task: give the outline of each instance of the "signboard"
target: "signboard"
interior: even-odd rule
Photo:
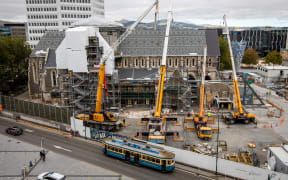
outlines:
[[[121,135],[119,134],[114,133],[106,131],[93,129],[94,128],[90,128],[91,139],[98,140],[98,141],[102,141],[104,138],[109,137],[123,138],[130,139],[130,137]]]

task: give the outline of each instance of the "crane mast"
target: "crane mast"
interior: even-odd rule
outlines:
[[[130,27],[128,27],[126,31],[115,41],[111,47],[112,50],[108,52],[108,54],[107,55],[103,55],[101,59],[100,60],[99,70],[98,77],[97,96],[96,100],[95,113],[100,113],[102,109],[102,100],[104,84],[105,70],[105,64],[107,60],[114,52],[117,48],[132,32],[135,28],[148,14],[153,8],[155,5],[156,7],[155,17],[155,21],[158,19],[156,19],[158,12],[158,8],[159,0],[155,0],[155,2],[150,6],[146,10]]]
[[[158,87],[156,104],[154,116],[156,117],[160,117],[161,115],[162,104],[163,94],[164,85],[166,70],[166,65],[167,57],[168,45],[170,29],[171,22],[172,16],[172,6],[173,0],[170,0],[170,2],[168,14],[166,30],[165,35],[164,45],[162,59],[160,70],[159,82]]]
[[[235,66],[233,53],[232,50],[230,38],[228,26],[227,27],[226,15],[224,15],[223,20],[224,18],[225,29],[224,34],[226,34],[229,48],[230,55],[232,67],[233,78],[233,82],[234,96],[235,96],[234,99],[235,106],[238,110],[238,111],[241,115],[244,114],[244,110],[243,110],[241,101],[239,89],[237,77],[236,72]]]
[[[205,81],[206,65],[206,61],[207,51],[207,47],[205,44],[204,51],[204,58],[202,66],[201,79],[201,84],[200,97],[199,112],[199,118],[202,119],[203,119],[204,113],[204,101],[205,85]]]

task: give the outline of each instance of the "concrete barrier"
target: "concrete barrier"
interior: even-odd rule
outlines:
[[[227,176],[234,177],[247,180],[263,180],[268,179],[268,176],[270,176],[270,180],[286,180],[288,179],[288,175],[260,168],[239,163],[223,159],[218,158],[218,174],[226,175]],[[163,145],[154,144],[149,142],[149,144],[151,144],[162,147],[166,150],[170,151],[174,153],[175,153],[175,160],[180,163],[194,167],[213,172],[217,171],[216,170],[216,157],[206,156],[208,155],[203,155],[189,151],[176,148]]]

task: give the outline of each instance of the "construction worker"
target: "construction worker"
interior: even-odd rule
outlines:
[[[209,111],[208,114],[208,121],[211,116],[211,113]]]

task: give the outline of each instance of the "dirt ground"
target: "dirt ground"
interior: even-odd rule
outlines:
[[[264,148],[270,145],[285,143],[287,142],[275,133],[273,129],[268,127],[270,121],[276,121],[273,118],[267,119],[267,115],[262,113],[268,111],[263,107],[259,108],[249,109],[254,112],[257,117],[258,122],[257,125],[253,123],[247,124],[249,125],[243,124],[226,125],[223,119],[221,119],[221,113],[219,116],[219,125],[220,129],[219,134],[219,140],[223,140],[227,142],[228,151],[222,151],[220,150],[219,157],[224,157],[225,154],[230,154],[237,153],[241,150],[245,150],[252,151],[252,149],[248,147],[248,143],[253,143],[257,146],[254,150],[259,158],[261,163],[261,167],[265,166],[267,150]],[[216,151],[217,143],[217,132],[213,132],[213,137],[209,140],[202,140],[198,138],[195,131],[188,131],[184,130],[183,126],[179,127],[180,126],[176,127],[171,124],[168,125],[168,129],[175,129],[178,131],[179,135],[184,137],[184,141],[180,142],[175,142],[172,136],[167,136],[166,141],[166,145],[181,148],[187,148],[187,145],[203,145],[203,143],[207,143],[213,149]],[[126,121],[126,128],[122,129],[119,133],[123,135],[130,136],[136,136],[137,131],[145,131],[147,126],[136,126],[141,117],[152,115],[149,110],[144,111],[135,109],[129,110],[129,109],[124,112],[121,116],[125,117]],[[212,128],[218,128],[217,120],[218,115],[214,113],[215,123],[210,124]],[[184,116],[178,116],[178,121],[183,123]],[[265,123],[267,125],[264,127]]]

